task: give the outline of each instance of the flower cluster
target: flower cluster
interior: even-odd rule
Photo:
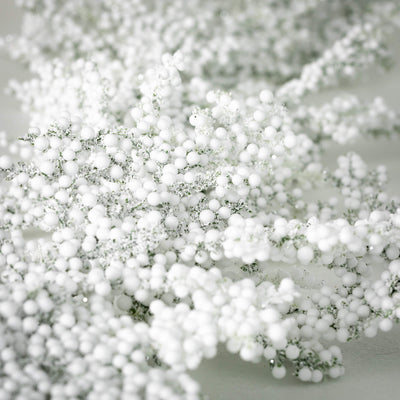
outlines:
[[[400,319],[400,202],[385,192],[386,174],[384,166],[371,170],[356,153],[339,156],[337,170],[323,166],[323,150],[332,142],[344,144],[363,135],[394,135],[400,131],[400,116],[378,98],[368,105],[354,96],[341,96],[319,107],[300,104],[302,98],[372,65],[386,63],[385,34],[398,18],[396,2],[351,1],[304,0],[281,3],[274,1],[158,1],[19,0],[25,11],[22,35],[12,42],[12,54],[28,63],[36,77],[24,83],[10,84],[35,126],[16,144],[1,137],[0,146],[9,153],[0,156],[0,365],[2,369],[0,397],[6,399],[201,399],[200,386],[186,374],[204,359],[215,357],[219,343],[248,362],[268,361],[274,378],[283,378],[289,369],[302,381],[319,382],[325,377],[337,378],[344,373],[341,351],[334,343],[387,330]]]

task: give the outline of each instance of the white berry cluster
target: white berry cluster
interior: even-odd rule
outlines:
[[[337,97],[330,102],[325,104],[320,107],[301,105],[296,109],[294,119],[298,123],[297,130],[304,130],[315,142],[326,141],[333,141],[342,145],[349,143],[354,143],[361,135],[382,136],[394,136],[399,133],[400,125],[399,115],[393,110],[389,109],[382,98],[378,97],[368,103],[362,102],[356,96],[348,95],[347,96]]]
[[[378,18],[376,22],[373,20],[363,24],[354,26],[343,38],[335,42],[333,46],[325,51],[318,59],[303,67],[300,77],[291,80],[278,89],[278,96],[287,102],[299,102],[301,98],[308,94],[316,92],[323,88],[335,85],[340,79],[352,77],[359,71],[376,64],[384,66],[389,63],[388,53],[384,40],[384,27]]]
[[[290,1],[283,3],[272,0],[247,2],[242,0],[194,1],[177,0],[164,2],[137,0],[103,0],[99,3],[88,0],[76,0],[67,2],[60,0],[16,0],[25,12],[21,36],[12,41],[12,55],[30,63],[59,57],[64,60],[72,60],[89,57],[94,61],[103,64],[106,60],[112,63],[116,73],[120,67],[139,70],[158,62],[163,53],[172,53],[179,49],[188,57],[190,75],[198,77],[206,77],[214,82],[234,85],[250,76],[267,77],[274,82],[282,82],[298,74],[304,64],[314,57],[322,54],[326,49],[350,30],[358,35],[358,28],[350,29],[366,17],[368,21],[375,22],[382,15],[390,15],[395,7],[392,1],[384,1],[377,5],[374,1],[368,0],[344,3],[340,0],[312,0]]]
[[[353,96],[341,96],[319,107],[303,104],[301,99],[370,66],[387,62],[388,53],[383,46],[390,26],[398,24],[398,2],[304,0],[284,2],[207,1],[77,0],[19,0],[25,11],[22,35],[12,42],[12,54],[28,63],[35,77],[31,81],[10,84],[35,126],[18,142],[8,142],[4,134],[0,138],[0,251],[0,399],[138,399],[193,400],[203,398],[198,384],[187,374],[205,359],[214,357],[220,344],[250,363],[267,359],[274,377],[280,379],[290,370],[302,381],[319,382],[325,377],[337,378],[343,374],[342,355],[335,343],[388,330],[400,319],[400,201],[385,192],[386,168],[370,169],[356,152],[339,156],[336,170],[323,166],[324,149],[333,142],[344,144],[367,135],[394,135],[400,131],[400,116],[379,98],[368,104]]]
[[[97,126],[106,118],[112,123],[130,123],[125,118],[129,109],[135,104],[138,86],[137,77],[159,63],[164,54],[179,52],[185,67],[184,75],[186,98],[190,103],[202,105],[202,94],[211,88],[235,89],[244,94],[254,95],[267,86],[277,89],[281,101],[286,103],[297,102],[305,95],[334,84],[340,79],[353,77],[361,70],[376,63],[385,66],[391,63],[386,46],[387,33],[393,26],[400,25],[398,4],[392,0],[376,2],[372,0],[345,2],[341,0],[292,0],[282,3],[274,0],[246,2],[242,0],[196,1],[172,0],[162,2],[141,0],[103,0],[96,2],[89,0],[64,1],[60,0],[15,0],[25,11],[21,35],[8,42],[8,47],[12,56],[27,63],[36,77],[23,83],[13,83],[11,88],[20,99],[34,126],[44,127],[54,120],[60,109],[75,115],[75,111],[89,119]],[[97,111],[102,111],[102,116],[95,116]]]

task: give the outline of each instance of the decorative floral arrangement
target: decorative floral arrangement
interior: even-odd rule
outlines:
[[[30,67],[32,79],[9,84],[34,126],[19,142],[1,138],[0,174],[0,399],[24,400],[203,399],[199,385],[187,374],[205,359],[215,357],[220,342],[243,359],[254,363],[267,358],[274,378],[283,378],[288,370],[303,381],[319,382],[325,377],[336,378],[344,374],[341,351],[335,343],[388,330],[400,319],[400,200],[385,193],[386,175],[384,166],[371,170],[355,152],[340,156],[335,171],[323,166],[323,152],[333,143],[344,144],[371,135],[399,135],[400,114],[390,109],[379,97],[369,104],[349,94],[316,107],[303,101],[306,96],[345,81],[371,66],[390,66],[387,38],[400,24],[400,6],[397,1],[278,0],[16,0],[24,11],[21,35],[4,44],[11,55]]]

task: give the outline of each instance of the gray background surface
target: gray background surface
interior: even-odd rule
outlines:
[[[400,368],[400,325],[388,333],[380,333],[375,339],[363,339],[342,345],[346,370],[345,376],[338,380],[328,380],[319,384],[304,384],[289,376],[280,382],[272,378],[265,363],[251,364],[241,361],[238,356],[229,354],[221,347],[216,359],[204,361],[198,370],[191,374],[201,383],[204,391],[212,400],[311,399],[346,399],[382,400],[399,398]],[[397,55],[396,66],[388,74],[382,75],[374,71],[367,72],[358,82],[348,87],[325,93],[309,101],[320,102],[342,92],[354,93],[365,99],[371,99],[379,94],[393,107],[399,109],[400,91],[400,46],[398,33],[393,39],[393,49]],[[326,166],[333,166],[337,155],[350,149],[357,150],[370,165],[378,165],[382,163],[387,165],[391,181],[390,192],[400,194],[400,140],[388,141],[366,139],[356,145],[345,148],[336,147],[331,149],[325,159]],[[20,65],[9,60],[5,54],[0,51],[0,131],[4,130],[11,136],[18,137],[24,134],[28,126],[27,118],[21,113],[17,101],[3,93],[9,79],[14,78],[20,79],[29,76]],[[0,0],[0,36],[19,31],[20,13],[15,7],[12,0]]]

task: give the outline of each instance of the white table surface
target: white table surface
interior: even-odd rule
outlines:
[[[303,384],[290,375],[280,381],[273,379],[265,363],[251,364],[240,360],[238,356],[229,354],[222,346],[217,357],[203,362],[198,370],[191,373],[202,385],[204,392],[209,395],[211,400],[253,400],[270,399],[274,400],[297,399],[327,399],[382,400],[400,398],[400,326],[396,326],[390,333],[381,333],[374,339],[363,339],[342,345],[346,370],[345,376],[337,380],[327,380],[319,384]],[[391,181],[391,192],[400,194],[400,140],[391,141],[385,140],[374,141],[369,139],[345,149],[338,147],[330,150],[325,159],[326,165],[332,166],[337,155],[351,148],[356,150],[372,165],[383,163],[387,165]],[[19,79],[28,75],[21,66],[11,61],[0,50],[0,131],[5,130],[10,136],[17,137],[24,134],[28,125],[27,117],[20,112],[17,102],[2,92],[10,77]],[[346,88],[346,91],[358,94],[361,98],[368,99],[380,94],[392,107],[400,108],[400,44],[393,46],[398,55],[396,67],[384,76],[372,71],[364,76],[361,81]],[[0,36],[19,31],[20,13],[16,10],[12,0],[0,0]],[[345,90],[341,90],[318,96],[319,102]]]

